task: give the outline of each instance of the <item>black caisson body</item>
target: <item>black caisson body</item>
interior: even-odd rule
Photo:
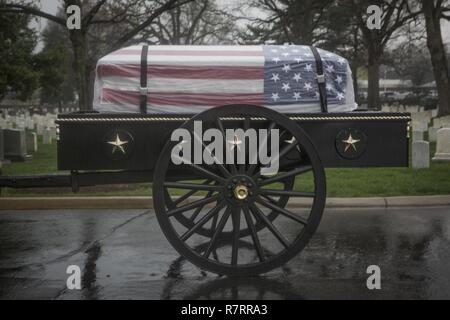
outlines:
[[[75,113],[59,115],[58,169],[75,171],[92,170],[153,170],[163,147],[173,131],[193,115],[147,115],[125,114]],[[324,167],[408,167],[408,126],[410,115],[405,113],[351,112],[349,113],[295,114],[287,115],[306,131],[313,143]],[[109,143],[119,134],[120,139],[128,142],[124,147],[126,152],[111,152],[114,146]],[[238,127],[239,121],[227,120],[226,125],[231,128]],[[349,145],[350,134],[355,143]]]

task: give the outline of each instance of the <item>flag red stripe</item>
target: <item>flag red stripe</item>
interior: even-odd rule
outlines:
[[[259,105],[263,104],[263,99],[262,94],[217,94],[185,93],[152,93],[148,95],[148,104],[175,106],[218,106],[228,104],[254,104]],[[107,89],[102,89],[102,100],[109,103],[139,105],[139,92],[130,91]]]
[[[263,51],[254,51],[244,50],[240,51],[234,50],[153,50],[149,49],[149,56],[155,56],[159,55],[170,56],[250,56],[259,57],[263,56]],[[142,51],[141,50],[127,49],[125,50],[120,50],[112,53],[109,55],[140,55]]]
[[[153,65],[149,65],[147,73],[148,77],[163,78],[192,79],[230,79],[253,80],[264,79],[264,71],[263,67],[241,67],[219,66],[175,66]],[[140,65],[136,64],[128,64],[124,65],[116,64],[105,64],[98,66],[97,73],[100,78],[111,76],[134,77],[140,77]]]

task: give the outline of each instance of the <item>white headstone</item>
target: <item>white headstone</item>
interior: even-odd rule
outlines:
[[[43,135],[45,129],[43,125],[38,123],[36,127],[36,131],[38,135]]]
[[[437,116],[438,110],[439,109],[433,109],[432,108],[431,113],[432,118],[435,118]]]
[[[47,128],[47,129],[43,131],[43,144],[52,144],[52,139],[51,132],[49,128]]]
[[[15,124],[17,119],[16,116],[9,116],[9,120],[8,118],[9,122],[10,122],[14,124]]]
[[[437,130],[439,129],[432,127],[430,127],[428,131],[428,141],[431,142],[436,142],[437,136]]]
[[[29,132],[29,130],[26,134],[26,138],[27,152],[28,154],[32,154],[36,152],[37,152],[38,148],[37,138],[37,134],[33,132]]]
[[[440,118],[441,127],[443,127],[450,128],[450,116],[445,116]]]
[[[429,157],[429,142],[425,141],[414,141],[412,144],[412,167],[415,169],[425,168],[429,168],[430,164]]]
[[[423,141],[423,131],[419,131],[413,130],[412,139],[413,143],[415,141]]]
[[[433,160],[435,160],[450,161],[450,128],[442,128],[437,131],[437,139],[436,152],[434,158],[433,156]]]
[[[390,112],[391,111],[389,106],[385,105],[383,105],[381,109],[382,112]]]
[[[44,120],[42,116],[38,115],[37,114],[35,118],[35,122],[38,126],[39,125],[43,126],[44,124]]]
[[[434,128],[438,128],[438,130],[441,126],[440,119],[438,118],[434,118],[433,121],[433,126]]]
[[[27,118],[26,123],[26,128],[29,130],[34,130],[34,120],[31,118]]]
[[[26,126],[25,120],[21,119],[18,119],[16,125],[17,128],[21,130],[23,130],[27,127]]]
[[[431,119],[431,113],[427,111],[426,112],[414,113],[411,115],[413,122],[419,122],[424,123],[428,125]]]
[[[46,124],[47,127],[56,127],[55,120],[56,119],[49,118],[51,119],[47,119]]]
[[[419,110],[419,106],[408,106],[407,109],[407,111],[413,113],[417,113]]]
[[[427,123],[425,121],[421,120],[413,120],[412,124],[413,130],[414,131],[419,131],[423,132],[427,131],[428,127]]]
[[[56,127],[52,127],[48,129],[50,129],[50,132],[52,140],[56,140],[57,138],[57,129]]]

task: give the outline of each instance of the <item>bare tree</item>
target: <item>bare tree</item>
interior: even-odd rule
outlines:
[[[250,8],[255,8],[263,12],[263,17],[252,17],[246,19],[250,22],[248,25],[248,34],[243,36],[244,40],[250,40],[255,39],[266,41],[272,40],[281,43],[286,43],[312,45],[323,37],[319,32],[320,26],[326,19],[325,13],[328,8],[332,6],[335,1],[331,0],[305,0],[301,1],[293,0],[253,0],[250,4]]]
[[[240,13],[241,19],[249,22],[247,31],[240,33],[244,43],[259,43],[263,42],[288,43],[307,45],[313,45],[339,53],[349,60],[353,72],[355,96],[357,92],[357,70],[363,63],[364,49],[358,24],[355,19],[351,4],[348,0],[322,0],[316,1],[308,0],[304,1],[290,0],[253,0],[250,4],[250,8],[256,10],[256,14],[250,17],[244,13]]]
[[[417,43],[406,41],[392,51],[387,53],[385,61],[387,65],[391,67],[397,74],[403,78],[411,80],[412,83],[416,89],[421,85],[427,82],[432,81],[433,77],[429,54],[424,42],[424,41]]]
[[[450,20],[448,13],[450,10],[450,6],[449,1],[441,0],[421,0],[423,13],[425,21],[427,36],[427,44],[431,57],[431,61],[439,99],[439,105],[438,116],[450,115],[450,85],[448,64],[445,50],[442,38],[440,21],[444,18]]]
[[[78,0],[62,0],[64,13],[69,6],[74,5],[79,6],[82,12],[81,25],[80,29],[67,30],[72,47],[74,59],[73,66],[77,81],[77,86],[79,97],[80,110],[89,110],[92,106],[92,90],[90,90],[94,65],[90,62],[89,55],[89,43],[88,38],[94,26],[107,25],[122,23],[124,27],[122,33],[117,35],[116,39],[111,40],[108,47],[110,51],[115,50],[135,39],[136,36],[147,28],[162,14],[193,1],[194,0],[167,0],[163,2],[157,1],[131,0],[127,1],[117,0],[113,1],[99,0],[93,2]],[[20,1],[9,1],[0,4],[0,12],[9,12],[27,14],[47,19],[62,26],[66,27],[66,18],[61,16],[49,14],[40,10],[38,6],[39,1],[25,0]]]
[[[149,42],[160,44],[173,44],[177,45],[184,44],[191,44],[195,45],[202,44],[214,44],[228,42],[233,42],[231,37],[235,28],[235,18],[223,10],[219,9],[214,0],[198,0],[181,7],[178,7],[159,16],[152,25],[142,36]]]
[[[420,10],[410,4],[411,1],[405,0],[352,0],[349,7],[355,14],[355,18],[361,32],[363,41],[367,52],[368,84],[368,104],[369,108],[380,108],[379,88],[379,75],[381,60],[385,49],[389,41],[395,36],[396,32],[410,22],[420,14]],[[367,22],[367,9],[369,5],[378,5],[382,13],[379,29],[369,29]]]

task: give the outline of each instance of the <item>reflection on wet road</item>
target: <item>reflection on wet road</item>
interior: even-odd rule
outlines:
[[[450,299],[450,207],[428,208],[327,210],[318,231],[304,251],[283,268],[271,272],[260,277],[248,278],[226,278],[201,271],[180,257],[167,241],[160,230],[153,212],[140,210],[4,211],[0,211],[0,299],[30,298],[35,299],[222,299],[226,298],[245,299],[397,299]],[[66,285],[66,268],[70,265],[79,265],[82,271],[82,290],[67,290]],[[381,269],[381,290],[368,290],[366,286],[366,268],[370,265],[378,265]]]

